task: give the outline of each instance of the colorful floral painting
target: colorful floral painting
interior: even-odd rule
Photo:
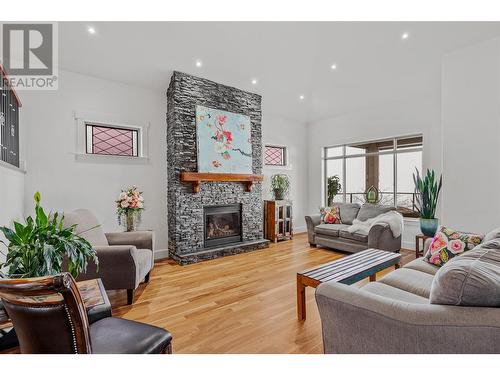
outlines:
[[[441,226],[436,233],[424,258],[430,263],[440,267],[450,259],[464,252],[472,249],[481,243],[484,236],[460,232]]]
[[[213,173],[231,173],[252,174],[252,158],[251,127],[250,118],[247,116],[201,106],[196,106],[196,117],[198,149],[198,172]]]

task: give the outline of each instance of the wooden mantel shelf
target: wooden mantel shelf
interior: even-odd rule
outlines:
[[[192,183],[194,193],[198,193],[200,190],[200,186],[202,182],[241,182],[245,184],[247,192],[251,192],[254,182],[259,182],[263,181],[263,175],[247,174],[212,173],[183,172],[182,172],[180,178],[182,182],[188,182]]]

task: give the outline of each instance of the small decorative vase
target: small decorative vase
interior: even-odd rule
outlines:
[[[136,216],[134,212],[132,211],[127,211],[127,213],[125,215],[125,227],[127,232],[135,231],[137,223],[136,222]]]
[[[434,236],[437,230],[438,226],[438,219],[435,218],[431,219],[420,218],[420,228],[422,233],[427,236],[432,237]]]
[[[275,200],[283,200],[284,198],[284,194],[282,190],[278,189],[274,189],[274,194]]]

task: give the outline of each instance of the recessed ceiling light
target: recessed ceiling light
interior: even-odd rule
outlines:
[[[336,64],[332,64],[331,67],[332,70],[336,70],[337,69],[337,65]]]
[[[257,79],[252,79],[251,83],[254,85],[258,84],[257,83]]]
[[[304,100],[305,98],[305,96],[304,95],[300,95],[299,98],[300,100]]]
[[[94,35],[92,34],[96,34],[96,29],[94,27],[90,26],[87,28],[88,33]]]
[[[202,65],[202,61],[198,60],[196,62],[196,67],[200,68]]]
[[[404,40],[408,39],[409,37],[409,33],[406,32],[402,34],[401,38]]]

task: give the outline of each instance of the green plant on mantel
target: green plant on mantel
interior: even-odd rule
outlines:
[[[416,200],[417,202],[416,209],[422,219],[434,219],[437,207],[438,200],[442,185],[442,174],[437,181],[434,170],[427,170],[426,175],[422,178],[417,168],[416,169],[416,175],[414,172],[413,177],[415,186]]]
[[[271,188],[274,194],[274,198],[277,200],[281,200],[285,199],[285,198],[288,193],[290,189],[290,180],[288,175],[284,174],[276,174],[271,176]]]
[[[7,227],[0,228],[10,244],[1,241],[7,248],[6,261],[0,265],[0,269],[6,266],[8,278],[24,278],[37,277],[56,274],[61,272],[63,258],[67,257],[68,270],[75,279],[79,273],[86,271],[88,260],[92,260],[97,266],[98,262],[96,252],[88,241],[76,234],[76,225],[64,228],[64,214],[60,218],[58,213],[47,215],[40,205],[41,196],[38,192],[34,195],[35,203],[35,218],[27,217],[24,224],[14,221],[14,230]]]

